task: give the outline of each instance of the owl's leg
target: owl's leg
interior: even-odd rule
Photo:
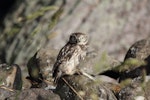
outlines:
[[[87,54],[86,52],[83,52],[80,56],[81,59],[84,60],[85,60],[85,58]]]

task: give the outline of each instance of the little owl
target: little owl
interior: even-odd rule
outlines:
[[[84,58],[86,55],[87,46],[88,42],[88,38],[87,34],[81,33],[72,33],[70,36],[69,40],[65,46],[61,49],[58,55],[55,63],[53,67],[53,72],[54,82],[57,83],[57,82],[61,76],[66,75],[72,75],[76,73],[77,73],[78,69],[77,67],[78,67],[80,60],[84,59]]]

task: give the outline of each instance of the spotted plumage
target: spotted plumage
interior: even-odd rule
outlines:
[[[88,40],[88,38],[87,34],[81,33],[72,33],[70,36],[70,38],[66,45],[61,49],[58,55],[55,63],[53,67],[53,73],[54,81],[56,84],[58,80],[61,76],[66,75],[72,75],[76,73],[78,69],[79,68],[77,68],[81,59],[84,59],[85,55],[86,57],[86,52]]]

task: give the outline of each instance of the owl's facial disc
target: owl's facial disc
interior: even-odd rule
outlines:
[[[83,36],[80,36],[78,40],[78,44],[83,45],[87,44],[88,40],[88,37],[85,35],[81,35]]]

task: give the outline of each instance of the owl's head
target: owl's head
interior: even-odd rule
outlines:
[[[88,42],[88,35],[84,33],[72,33],[70,36],[69,43],[73,44],[86,45]]]

